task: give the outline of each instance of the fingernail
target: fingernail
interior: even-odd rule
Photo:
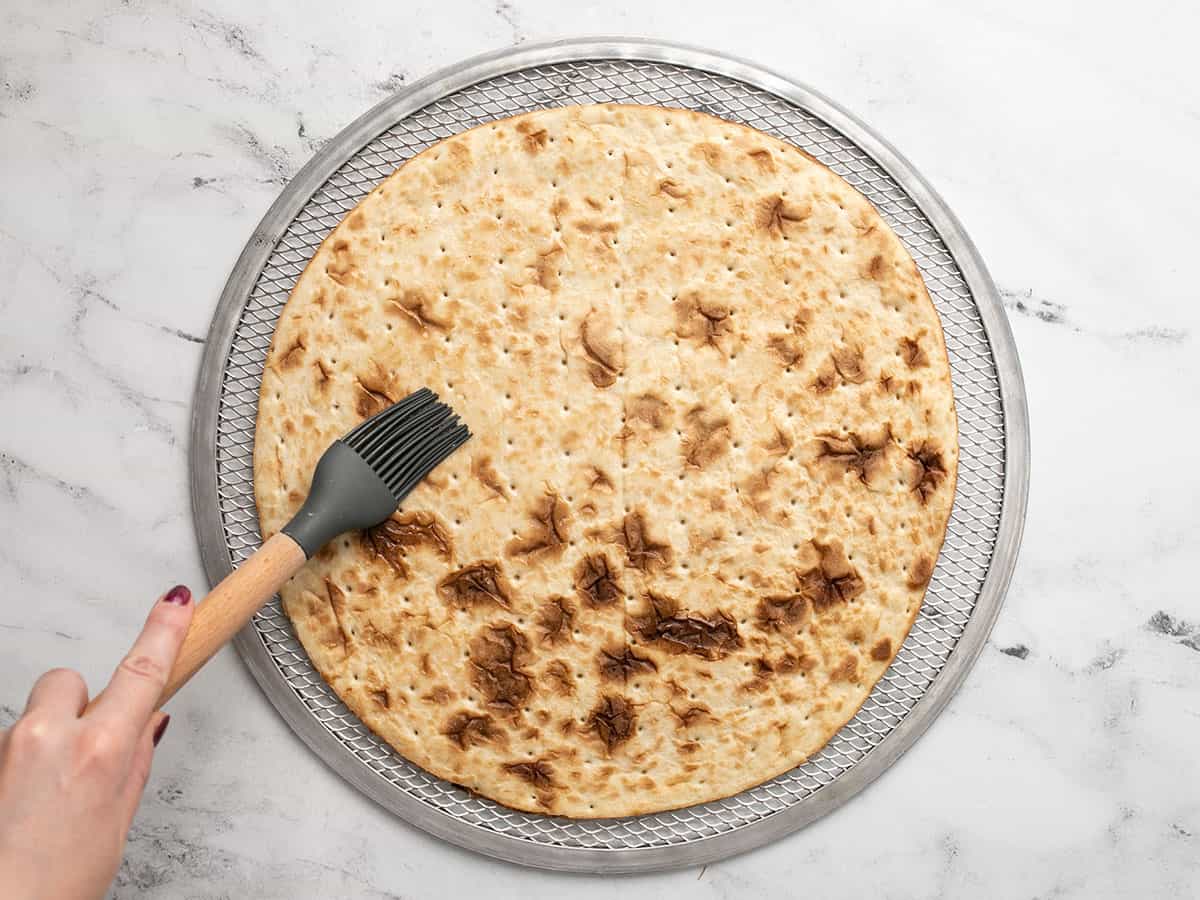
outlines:
[[[183,606],[191,602],[191,592],[186,586],[178,585],[169,590],[163,599],[163,602],[177,604]]]
[[[153,735],[153,745],[156,747],[159,743],[165,732],[170,721],[170,714],[165,714],[163,718],[156,728]],[[186,588],[183,588],[184,592],[186,593]]]

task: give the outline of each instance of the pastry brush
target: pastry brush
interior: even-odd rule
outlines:
[[[294,517],[239,567],[214,587],[197,607],[188,633],[159,702],[161,706],[222,646],[231,639],[301,566],[329,541],[345,531],[368,528],[387,519],[413,489],[433,469],[471,436],[466,426],[428,388],[423,388],[367,419],[329,447],[317,463],[307,499]]]

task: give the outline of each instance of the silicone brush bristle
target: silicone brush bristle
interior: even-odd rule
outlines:
[[[434,393],[426,388],[422,388],[393,405],[361,423],[341,440],[352,448],[387,486],[398,504],[436,466],[470,438],[470,433],[450,407],[439,401]]]

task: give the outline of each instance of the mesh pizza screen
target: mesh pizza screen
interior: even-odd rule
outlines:
[[[847,136],[798,104],[744,81],[679,64],[629,59],[584,59],[533,66],[491,77],[448,93],[391,125],[351,154],[290,221],[269,254],[238,316],[214,393],[216,410],[216,514],[231,564],[237,565],[260,545],[252,482],[253,429],[263,363],[277,318],[299,274],[323,238],[366,193],[404,161],[439,140],[489,120],[543,107],[599,102],[643,103],[697,110],[746,124],[799,146],[848,181],[874,204],[917,262],[944,326],[959,420],[960,457],[956,500],[945,542],[921,611],[904,645],[857,715],[812,759],[784,775],[725,800],[664,813],[610,820],[573,821],[511,810],[430,775],[402,758],[364,727],[315,672],[277,602],[267,605],[252,626],[273,664],[263,687],[294,692],[314,719],[352,753],[358,765],[379,778],[371,792],[398,791],[470,829],[479,829],[535,847],[616,851],[674,847],[731,833],[808,801],[850,771],[883,742],[936,681],[971,620],[994,553],[1003,505],[1006,473],[1005,408],[992,346],[966,278],[935,228],[900,184]]]

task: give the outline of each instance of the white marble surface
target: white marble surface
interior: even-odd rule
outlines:
[[[151,597],[177,581],[203,587],[186,491],[188,404],[210,315],[236,254],[282,185],[322,142],[385,94],[437,68],[486,49],[575,33],[628,33],[699,43],[755,59],[818,87],[866,119],[914,161],[963,219],[1005,294],[1028,385],[1033,431],[1032,489],[1025,543],[1011,593],[988,646],[960,694],[927,734],[878,784],[825,820],[768,848],[702,869],[623,880],[533,873],[457,850],[399,823],[339,780],[292,735],[228,650],[177,700],[114,897],[564,897],[1008,897],[1195,896],[1200,875],[1200,606],[1194,570],[1200,546],[1200,305],[1195,204],[1200,195],[1200,71],[1193,45],[1200,23],[1193,4],[1040,2],[932,4],[756,2],[736,25],[719,2],[570,4],[548,0],[324,3],[132,2],[0,3],[0,573],[0,727],[12,719],[32,678],[52,664],[74,665],[98,685],[137,628]]]

